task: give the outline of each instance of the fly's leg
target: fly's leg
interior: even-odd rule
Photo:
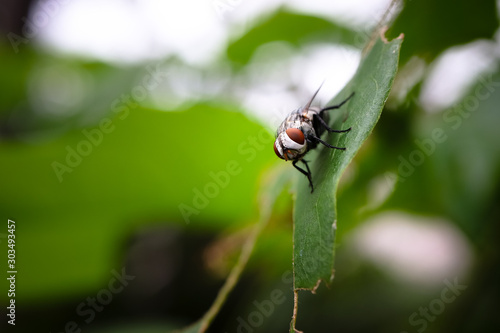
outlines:
[[[302,160],[302,161],[305,165],[308,173],[308,176],[309,184],[311,188],[311,192],[312,194],[314,190],[313,185],[312,178],[312,174],[309,168],[308,164],[306,160]]]
[[[314,187],[313,189],[313,184],[311,176],[311,172],[306,161],[304,160],[301,161],[306,165],[307,171],[304,170],[295,164],[299,161],[298,160],[294,160],[292,163],[293,166],[299,171],[306,176],[307,176],[309,183],[310,188],[311,186],[311,193],[313,193]]]
[[[341,108],[340,107],[343,105],[354,95],[354,92],[352,92],[344,101],[337,105],[326,107],[320,110],[320,114],[324,112],[325,111]]]
[[[344,101],[337,105],[326,107],[320,110],[319,114],[315,115],[319,121],[325,128],[328,132],[340,133],[344,133],[349,131],[352,129],[350,128],[349,128],[345,130],[335,130],[329,127],[325,120],[322,118],[322,114],[326,111],[340,108],[343,105],[354,95],[353,91]]]
[[[309,138],[326,146],[330,148],[332,148],[340,150],[345,150],[346,148],[339,147],[333,146],[324,141],[312,134],[309,134],[308,138]]]
[[[349,132],[352,129],[350,128],[349,128],[345,130],[335,130],[329,127],[327,123],[325,121],[320,115],[316,115],[317,118],[320,122],[325,128],[328,132],[341,133]]]

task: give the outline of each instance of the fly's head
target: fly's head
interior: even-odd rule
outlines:
[[[286,131],[279,133],[275,141],[274,146],[274,150],[277,156],[282,159],[286,161],[291,160],[297,160],[301,158],[307,151],[307,143],[304,134],[300,129],[296,128],[288,128]]]

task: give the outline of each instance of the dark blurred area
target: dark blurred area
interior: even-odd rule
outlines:
[[[8,324],[9,282],[1,283],[2,332],[166,332],[185,327],[199,320],[212,303],[238,257],[249,229],[259,219],[258,195],[263,176],[279,163],[271,150],[272,132],[280,116],[308,97],[326,73],[346,67],[337,79],[348,78],[384,11],[357,20],[335,16],[327,1],[317,1],[308,9],[291,2],[276,1],[256,10],[251,3],[231,1],[195,2],[156,11],[143,9],[138,2],[113,1],[117,13],[109,15],[109,28],[98,26],[109,41],[98,47],[88,44],[88,50],[114,49],[112,32],[121,19],[133,27],[127,38],[168,35],[171,44],[161,51],[153,38],[129,51],[148,55],[130,62],[127,54],[114,60],[61,48],[53,32],[68,33],[73,16],[84,2],[5,0],[0,7],[0,162],[0,201],[2,262],[8,262],[8,219],[15,221],[16,259],[15,326]],[[485,0],[479,2],[418,0],[404,2],[390,8],[390,39],[405,33],[398,75],[378,125],[343,177],[338,196],[338,225],[335,278],[330,286],[321,285],[316,294],[300,292],[297,327],[305,332],[499,332],[500,269],[498,242],[500,215],[500,111],[500,55],[498,3]],[[292,198],[285,189],[245,271],[207,332],[272,332],[288,330],[293,308],[292,277]],[[181,21],[201,20],[190,25],[199,36],[187,50],[189,30],[131,23],[141,15],[153,21],[171,14]],[[222,36],[210,57],[198,61],[189,54],[208,52],[213,36]],[[44,19],[48,22],[31,38],[26,23]],[[95,3],[96,18],[80,16],[90,29],[98,20],[99,2]],[[133,8],[130,16],[118,17],[124,7]],[[389,1],[378,1],[379,8],[388,8]],[[326,89],[325,96],[333,97],[336,92]],[[8,266],[0,265],[8,278]]]

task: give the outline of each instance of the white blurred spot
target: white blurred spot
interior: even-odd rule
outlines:
[[[219,0],[212,2],[226,4],[230,5],[223,11],[223,17],[231,22],[246,25],[250,22],[254,22],[259,17],[276,9],[280,6],[286,6],[290,11],[302,12],[307,15],[317,16],[337,21],[346,26],[353,28],[357,28],[368,25],[375,26],[379,21],[389,6],[391,0],[372,0],[368,1],[364,0],[339,1],[319,0],[312,0],[308,1],[298,0],[256,0],[252,1],[242,0]]]
[[[424,285],[440,285],[444,279],[463,275],[471,265],[472,257],[471,249],[465,236],[452,224],[442,219],[420,217],[399,212],[386,212],[375,217],[368,221],[350,236],[354,246],[361,256],[367,259],[398,278],[413,283]]]
[[[286,1],[287,5],[297,10],[298,10],[315,15],[331,18],[348,26],[352,27],[368,25],[375,26],[383,16],[392,0],[372,0],[368,1],[362,0],[338,1],[322,0],[310,1],[296,0]]]
[[[325,45],[310,46],[302,56],[296,58],[292,66],[292,78],[298,86],[302,86],[313,92],[317,90],[322,82],[322,87],[315,99],[316,105],[325,105],[334,96],[338,94],[354,75],[358,66],[361,56],[359,50],[347,46]]]
[[[461,100],[466,92],[470,89],[480,75],[496,70],[496,59],[492,55],[496,46],[494,43],[486,41],[475,41],[462,46],[453,47],[447,50],[436,59],[429,75],[423,84],[419,100],[424,109],[429,112],[435,112],[450,107]]]
[[[220,21],[209,2],[204,1],[178,2],[151,0],[137,2],[110,0],[104,2],[96,0],[74,0],[60,5],[58,11],[50,18],[50,22],[41,31],[41,40],[58,51],[102,59],[106,61],[133,62],[164,57],[166,55],[178,55],[189,63],[202,63],[212,60],[220,51],[226,40],[226,34]]]
[[[78,71],[75,67],[67,66],[60,64],[52,63],[39,66],[32,74],[29,84],[28,96],[33,109],[42,115],[49,117],[68,117],[77,112],[86,95],[92,87],[91,77],[82,71]]]
[[[171,75],[172,79],[157,89],[152,98],[160,107],[175,108],[187,101],[199,98],[211,99],[210,92],[220,98],[221,91],[220,84],[213,84],[215,80],[226,83],[222,75],[232,79],[227,96],[237,96],[238,101],[268,124],[277,125],[273,119],[283,119],[290,111],[303,105],[324,80],[325,82],[316,100],[317,105],[323,105],[339,92],[352,76],[360,60],[360,50],[349,46],[318,45],[302,50],[277,42],[262,46],[255,55],[252,66],[247,66],[245,74],[251,77],[250,83],[244,86],[245,77],[235,78],[228,72],[219,73],[211,80],[205,75],[214,65],[216,59],[220,59],[230,39],[241,35],[279,7],[285,5],[292,11],[299,11],[343,22],[348,26],[375,26],[391,0],[357,0],[350,2],[334,2],[323,0],[308,1],[262,0],[211,0],[171,1],[153,0],[135,1],[109,0],[104,2],[96,0],[74,0],[69,2],[50,1],[58,8],[50,7],[50,18],[39,30],[39,39],[41,46],[53,51],[111,62],[130,63],[160,59],[171,56],[178,57],[180,63],[194,67],[192,71],[178,71],[180,76]],[[39,3],[32,14],[46,13],[48,9]],[[363,30],[358,36],[366,37]]]
[[[230,23],[232,28],[235,25],[247,29],[254,25],[257,19],[278,9],[278,8],[285,0],[255,0],[251,1],[245,0],[209,0],[214,4],[222,2],[230,6],[229,10],[224,11],[222,19]],[[245,31],[239,31],[240,33]]]
[[[390,172],[386,172],[385,174],[379,175],[375,177],[368,183],[367,205],[362,208],[371,210],[375,209],[384,203],[390,196],[393,192],[395,188],[397,181],[397,174]]]
[[[189,64],[205,64],[217,58],[224,48],[230,36],[240,35],[256,23],[257,19],[283,5],[295,10],[336,20],[346,25],[359,27],[363,25],[374,26],[387,8],[391,0],[357,0],[349,2],[317,0],[307,2],[278,0],[267,1],[261,0],[252,1],[242,0],[204,0],[178,1],[146,0],[138,2],[134,1],[110,0],[104,2],[96,0],[75,0],[68,2],[49,1],[48,5],[41,2],[33,9],[32,16],[43,17],[43,21],[37,32],[43,45],[61,52],[116,62],[137,62],[177,55]]]
[[[388,100],[386,105],[395,111],[399,105],[405,102],[409,92],[418,84],[422,81],[426,71],[427,65],[425,61],[417,56],[413,56],[403,66],[399,68],[392,88],[390,94],[390,99]]]
[[[248,74],[250,78],[250,86],[243,98],[243,104],[245,108],[250,110],[266,124],[276,126],[292,111],[304,105],[323,82],[322,87],[312,105],[323,106],[333,97],[339,93],[355,73],[360,59],[360,51],[353,48],[327,45],[316,45],[299,52],[289,49],[282,43],[271,43],[259,49],[248,68]],[[288,87],[300,87],[305,93],[293,95]]]

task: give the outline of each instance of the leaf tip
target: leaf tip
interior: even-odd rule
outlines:
[[[318,279],[315,286],[312,288],[311,292],[312,294],[316,294],[316,292],[318,288],[321,283],[322,280],[320,279]]]
[[[388,31],[388,26],[385,26],[380,29],[380,37],[382,41],[386,44],[387,44],[391,41],[389,41],[386,36],[387,29]],[[397,37],[394,39],[404,40],[404,33],[399,33],[401,34]]]

